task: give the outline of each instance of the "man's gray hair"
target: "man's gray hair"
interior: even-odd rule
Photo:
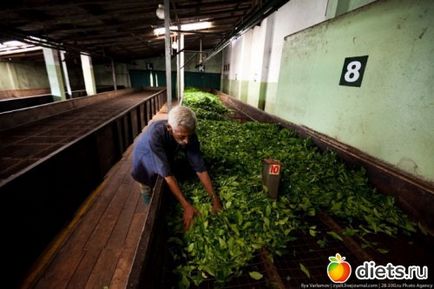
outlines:
[[[189,108],[184,106],[179,105],[174,107],[173,107],[168,114],[168,124],[173,128],[171,129],[176,129],[180,127],[180,126],[185,128],[193,132],[195,131],[197,121],[195,113]]]

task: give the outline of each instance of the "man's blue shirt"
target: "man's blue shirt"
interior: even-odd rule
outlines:
[[[153,186],[158,175],[165,177],[172,175],[172,168],[174,157],[179,150],[184,150],[188,160],[193,169],[197,172],[201,172],[206,171],[206,167],[200,151],[200,145],[196,134],[194,132],[189,138],[189,142],[185,147],[178,144],[170,133],[167,128],[167,120],[159,120],[151,122],[143,133],[139,137],[133,151],[133,162],[132,175],[135,180],[141,183],[149,186]]]

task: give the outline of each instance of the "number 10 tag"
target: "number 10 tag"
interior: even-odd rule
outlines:
[[[269,168],[269,174],[272,175],[279,175],[280,173],[280,165],[278,164],[271,164]]]

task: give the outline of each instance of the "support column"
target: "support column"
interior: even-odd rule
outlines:
[[[117,89],[117,83],[116,74],[115,65],[113,59],[111,61],[112,71],[113,85],[115,92]]]
[[[66,100],[64,86],[60,61],[59,52],[60,51],[48,48],[43,48],[43,53],[47,71],[51,92],[55,99],[56,100]]]
[[[170,31],[170,0],[164,0],[164,11],[165,33],[165,47],[166,69],[166,78],[167,98],[167,102],[168,110],[170,111],[172,104],[172,95],[171,72],[171,58]]]
[[[176,45],[177,49],[176,51],[176,55],[177,81],[176,90],[177,88],[177,98],[180,104],[182,104],[181,93],[181,86],[180,67],[180,38],[181,32],[178,32],[177,35]],[[180,25],[178,25],[178,30],[181,30]]]
[[[264,44],[263,55],[260,79],[259,95],[257,107],[262,110],[265,110],[267,98],[268,91],[269,71],[270,64],[271,60],[271,55],[273,40],[272,42],[274,30],[274,21],[275,14],[271,14],[267,19],[262,22],[265,27],[265,35]]]
[[[180,77],[179,75],[180,81],[180,100],[182,100],[184,96],[184,35],[185,34],[181,33],[178,45],[180,46]]]
[[[61,63],[62,63],[63,73],[65,84],[68,96],[68,98],[72,98],[72,92],[70,84],[66,61],[65,56],[66,51],[60,51]]]
[[[91,58],[90,56],[81,54],[81,58],[82,68],[85,85],[85,87],[87,95],[92,95],[96,94],[96,86],[94,76],[92,63]]]

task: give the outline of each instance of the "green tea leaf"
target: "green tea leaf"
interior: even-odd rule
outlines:
[[[343,242],[343,240],[341,236],[335,232],[333,231],[328,231],[327,234],[328,234],[334,238],[338,240]]]
[[[249,272],[250,277],[255,280],[259,280],[263,278],[263,275],[260,273],[256,271],[251,271],[253,272]]]
[[[299,263],[299,268],[300,266],[301,271],[303,271],[305,275],[309,278],[311,278],[311,276],[309,270],[301,263]]]
[[[378,249],[376,250],[382,254],[386,254],[390,251],[389,250],[380,248],[376,248]]]

